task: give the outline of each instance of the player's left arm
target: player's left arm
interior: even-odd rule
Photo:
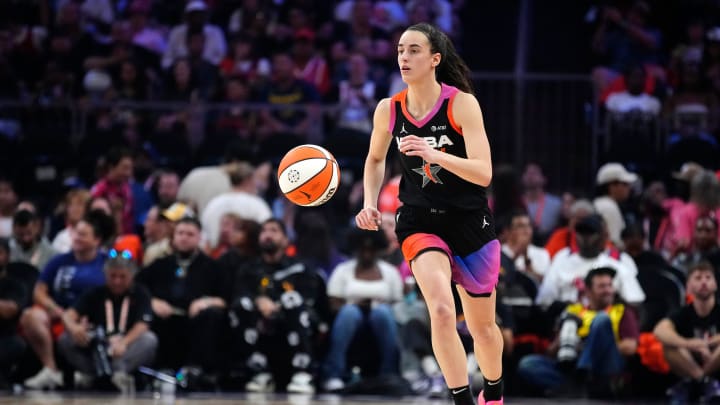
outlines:
[[[462,131],[467,153],[467,158],[458,157],[429,147],[423,139],[416,136],[407,136],[403,138],[400,147],[400,151],[410,156],[420,156],[427,162],[437,164],[469,182],[486,187],[490,184],[492,176],[492,166],[489,142],[484,127],[481,109],[475,97],[471,94],[460,92],[455,97],[452,108],[452,112],[455,122]]]

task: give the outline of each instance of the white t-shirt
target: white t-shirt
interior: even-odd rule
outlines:
[[[377,262],[383,279],[375,280],[360,280],[355,277],[355,271],[357,264],[357,259],[352,259],[337,265],[331,275],[327,285],[327,290],[328,296],[344,299],[349,303],[354,304],[363,300],[369,299],[375,302],[396,302],[402,300],[402,281],[398,270],[393,265],[381,260]]]
[[[657,98],[644,93],[640,95],[631,95],[626,91],[612,94],[606,99],[606,108],[610,111],[621,113],[625,113],[637,110],[646,113],[657,115],[661,109],[661,103]]]
[[[549,254],[546,249],[532,245],[527,246],[527,254],[528,258],[532,264],[533,271],[541,275],[545,275],[551,264],[551,259]],[[515,269],[524,273],[526,270],[525,261],[523,257],[517,257],[514,261]],[[503,244],[502,249],[505,254],[511,258],[515,257],[515,253],[508,244]]]
[[[602,216],[607,226],[607,228],[610,239],[615,246],[624,246],[620,235],[626,225],[620,209],[616,201],[608,196],[602,196],[597,198],[593,202],[593,204],[598,213]]]
[[[10,217],[0,217],[0,237],[8,238],[12,236],[12,227],[13,219],[10,215]]]
[[[553,301],[578,302],[578,294],[577,283],[585,278],[592,268],[609,267],[615,269],[617,273],[613,281],[617,292],[628,303],[642,303],[645,299],[645,295],[636,277],[638,270],[630,268],[619,260],[611,257],[604,252],[594,259],[586,259],[577,253],[557,255],[553,260],[549,270],[544,277],[538,292],[536,303],[540,305],[550,305]]]
[[[57,234],[53,240],[52,246],[57,252],[61,254],[70,252],[72,247],[72,227],[66,227]]]

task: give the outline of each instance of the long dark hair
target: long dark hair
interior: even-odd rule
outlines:
[[[473,94],[474,90],[469,76],[470,70],[466,64],[458,54],[452,42],[447,35],[431,24],[425,23],[420,23],[410,26],[407,30],[417,31],[422,33],[427,37],[431,47],[431,53],[441,53],[441,60],[436,69],[436,79],[440,82],[456,87],[462,91]]]

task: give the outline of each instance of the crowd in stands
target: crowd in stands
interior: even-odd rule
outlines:
[[[151,380],[137,371],[140,365],[168,372],[189,383],[188,389],[221,390],[448,395],[432,353],[428,313],[394,233],[399,175],[391,163],[378,205],[383,215],[381,232],[358,231],[351,221],[363,202],[359,168],[366,150],[376,100],[401,89],[392,46],[406,25],[429,20],[457,38],[463,1],[431,0],[388,1],[136,0],[35,1],[2,3],[0,31],[0,98],[54,104],[81,102],[93,111],[86,136],[69,151],[47,125],[33,126],[35,116],[0,118],[0,387],[18,383],[29,389],[146,389]],[[610,153],[584,190],[555,190],[538,163],[513,168],[497,162],[490,197],[496,231],[503,247],[496,317],[504,339],[505,380],[509,394],[538,395],[664,395],[667,387],[674,399],[720,397],[716,371],[720,364],[720,309],[716,301],[720,259],[718,159],[707,159],[707,149],[716,143],[715,61],[720,51],[720,31],[701,14],[687,22],[687,40],[667,54],[662,31],[650,27],[652,11],[646,2],[634,1],[624,7],[598,6],[593,49],[607,56],[606,63],[593,69],[592,80],[607,111],[622,127],[639,114],[672,116],[677,135],[669,144],[700,140],[705,149],[693,159],[653,163],[652,169]],[[343,182],[333,198],[321,208],[301,209],[283,197],[274,180],[277,159],[293,144],[320,141],[339,156],[356,158],[342,162]],[[474,385],[481,377],[461,312],[456,325],[468,351],[468,370]],[[55,174],[22,163],[52,159],[52,152],[67,154]],[[205,115],[196,109],[211,102],[227,103]],[[15,156],[8,147],[40,138]],[[159,102],[156,110],[134,108],[133,102]],[[320,117],[330,123],[322,135],[315,129]],[[42,188],[46,178],[54,178],[56,187]]]

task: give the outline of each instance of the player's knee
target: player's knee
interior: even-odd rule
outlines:
[[[501,338],[498,328],[496,324],[492,322],[484,322],[474,325],[469,325],[470,332],[475,342],[480,343],[490,343],[496,340]]]
[[[438,327],[446,328],[450,327],[454,328],[456,317],[455,310],[452,304],[444,303],[437,303],[430,306],[429,311],[431,319],[432,324]]]

